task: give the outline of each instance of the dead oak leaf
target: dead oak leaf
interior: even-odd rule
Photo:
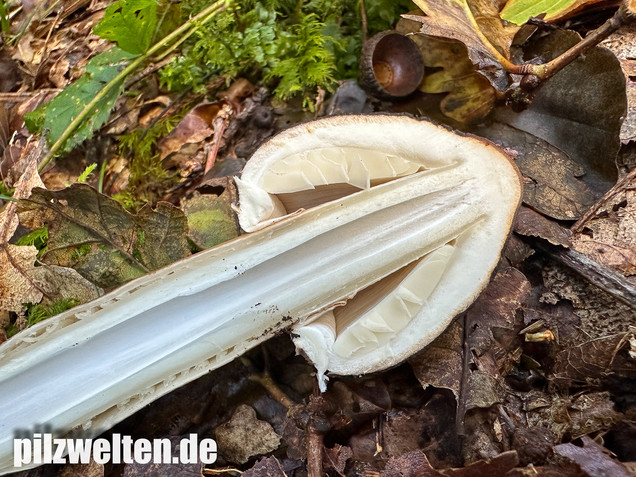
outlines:
[[[454,39],[463,43],[467,47],[470,60],[477,66],[481,73],[489,79],[494,87],[503,91],[509,86],[507,77],[504,70],[513,67],[509,59],[511,42],[519,27],[515,25],[505,25],[499,17],[497,4],[492,0],[416,0],[415,4],[424,12],[425,16],[411,15],[404,15],[404,17],[422,23],[420,32],[426,34],[434,36]]]

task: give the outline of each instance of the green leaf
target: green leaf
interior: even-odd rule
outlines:
[[[544,20],[549,21],[555,21],[576,10],[578,10],[588,4],[598,3],[600,0],[509,0],[501,12],[500,15],[502,19],[519,25],[526,23],[529,18],[537,16],[544,13],[546,14]]]
[[[98,55],[89,61],[86,67],[86,73],[78,80],[66,88],[51,101],[25,116],[25,121],[28,126],[48,131],[48,141],[50,145],[56,142],[89,101],[93,99],[100,91],[108,83],[125,67],[134,56],[118,48],[114,48]],[[118,97],[123,93],[124,84],[122,80],[118,85],[109,92],[97,105],[94,111],[77,130],[74,136],[65,143],[63,151],[67,152],[88,138],[107,121]]]
[[[136,215],[130,214],[116,201],[104,195],[87,185],[77,183],[63,190],[53,191],[36,188],[30,198],[18,203],[18,212],[21,223],[29,228],[48,227],[49,235],[47,249],[41,258],[45,263],[72,267],[88,280],[105,288],[111,288],[145,273],[165,266],[190,254],[186,235],[188,231],[187,219],[180,210],[168,203],[161,202],[153,209],[147,205]]]
[[[144,54],[151,45],[157,25],[157,0],[119,0],[107,8],[103,20],[93,29],[94,33],[106,39],[117,42],[121,49],[132,54]]]

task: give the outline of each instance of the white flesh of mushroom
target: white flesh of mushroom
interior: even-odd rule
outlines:
[[[250,232],[295,215],[298,211],[410,175],[442,174],[446,179],[454,176],[455,190],[466,190],[461,200],[446,199],[447,212],[463,205],[473,207],[479,217],[461,224],[449,239],[346,301],[338,303],[294,327],[295,343],[315,363],[321,377],[328,370],[340,374],[352,374],[377,370],[398,362],[439,334],[453,316],[470,303],[459,296],[468,288],[481,290],[497,260],[505,235],[498,235],[501,223],[507,223],[518,202],[519,183],[516,172],[501,152],[476,140],[449,134],[441,128],[409,119],[383,116],[355,120],[325,119],[319,129],[314,122],[283,133],[256,153],[237,182],[241,201],[239,216],[242,227]],[[499,156],[509,173],[497,176],[484,159],[492,153]],[[461,180],[458,175],[469,170],[472,177]],[[258,196],[259,208],[251,207],[254,196]],[[358,137],[357,128],[366,127],[365,134]],[[430,193],[430,205],[435,204],[435,195]],[[510,202],[502,205],[502,195]],[[486,261],[488,273],[482,274]],[[469,263],[475,270],[465,270]]]
[[[517,170],[498,148],[476,138],[460,136],[434,125],[404,117],[362,116],[329,118],[289,129],[259,148],[238,183],[240,198],[239,219],[244,229],[258,230],[131,282],[105,296],[33,326],[0,346],[0,474],[12,471],[13,432],[45,424],[55,429],[106,429],[166,393],[233,359],[293,322],[298,343],[322,373],[361,374],[397,364],[438,336],[457,313],[469,306],[487,282],[500,254],[522,193]],[[310,157],[310,172],[294,173]],[[323,203],[301,213],[294,209]],[[286,169],[292,177],[286,187]],[[284,159],[286,167],[275,166]]]

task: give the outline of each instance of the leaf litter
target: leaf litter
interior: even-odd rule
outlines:
[[[481,298],[422,354],[390,372],[358,379],[333,377],[324,401],[308,400],[314,384],[310,369],[283,336],[248,354],[251,365],[237,361],[179,390],[122,423],[121,429],[148,437],[179,436],[191,431],[207,435],[231,420],[239,404],[248,404],[255,412],[249,421],[268,422],[282,444],[260,449],[240,468],[248,475],[296,475],[303,472],[309,455],[322,455],[322,467],[335,475],[423,475],[526,474],[522,466],[533,465],[538,475],[594,475],[601,468],[623,473],[625,467],[586,436],[613,435],[605,444],[618,453],[616,441],[628,434],[636,399],[628,381],[633,368],[633,310],[547,259],[538,244],[575,248],[632,280],[631,185],[605,201],[570,237],[564,223],[584,215],[617,178],[612,168],[623,98],[613,57],[603,56],[590,67],[574,63],[566,79],[553,78],[542,87],[521,124],[503,114],[490,137],[504,144],[517,160],[527,178],[526,203],[533,209],[522,209],[511,241],[521,251],[513,269],[503,263]],[[226,196],[203,188],[192,194],[195,175],[182,174],[183,182],[165,197],[182,204],[183,212],[164,203],[130,214],[116,202],[83,184],[57,191],[37,190],[19,203],[21,225],[31,228],[48,223],[49,240],[36,267],[36,247],[24,247],[33,269],[57,270],[51,263],[69,265],[108,288],[189,254],[191,244],[201,249],[234,236],[236,226]],[[463,124],[480,119],[491,109],[494,97],[512,85],[501,64],[511,58],[509,47],[517,27],[499,21],[500,1],[418,1],[430,15],[417,25],[444,38],[430,39],[429,67],[442,69],[429,72],[423,91],[445,97],[441,112]],[[229,120],[212,174],[233,170],[272,130],[272,111],[286,119],[295,113],[271,107],[266,94],[238,100],[245,109]],[[46,64],[47,46],[33,29],[21,39],[21,59],[29,72],[43,64],[38,80],[58,87],[77,76],[84,60]],[[297,405],[293,422],[278,402],[250,378],[265,372]],[[176,470],[124,465],[123,475],[201,473],[202,465]],[[146,110],[111,131],[118,134],[133,127]],[[551,38],[545,60],[558,51],[561,36]],[[531,60],[540,49],[540,41],[525,50]],[[195,143],[198,148],[215,131],[210,127]],[[69,52],[60,35],[51,47]],[[90,43],[86,50],[98,53],[105,43]],[[193,139],[191,127],[176,146]],[[583,136],[594,153],[575,143]],[[559,133],[544,137],[541,124]],[[526,342],[529,335],[554,338]],[[93,12],[81,21],[94,26]],[[22,176],[20,160],[12,175]],[[70,157],[89,155],[76,149]],[[585,82],[596,71],[605,73]],[[3,247],[18,247],[6,239]],[[568,7],[587,2],[566,2]],[[182,104],[193,104],[191,95]]]

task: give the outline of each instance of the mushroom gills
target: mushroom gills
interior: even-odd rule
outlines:
[[[344,358],[361,355],[373,351],[386,344],[403,330],[422,309],[440,281],[452,258],[457,246],[457,240],[453,239],[440,247],[430,252],[370,286],[362,290],[344,304],[322,314],[310,323],[302,326],[302,333],[311,337],[311,327],[322,330],[322,334],[332,346],[332,352]]]
[[[261,187],[270,194],[288,194],[315,189],[319,186],[336,185],[345,190],[344,185],[352,186],[351,191],[366,189],[383,182],[415,173],[424,169],[417,163],[396,155],[358,147],[332,147],[314,149],[293,154],[274,163],[263,176]],[[326,197],[323,203],[333,199],[333,197]]]

